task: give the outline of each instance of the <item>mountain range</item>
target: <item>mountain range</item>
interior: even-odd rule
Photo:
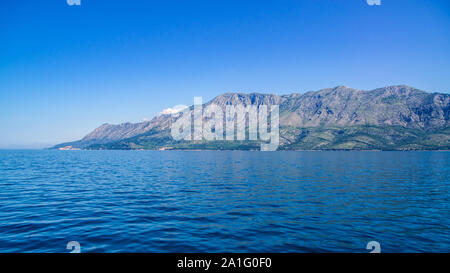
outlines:
[[[227,105],[279,105],[280,121],[280,141],[279,150],[450,150],[450,94],[430,93],[403,85],[396,85],[368,91],[341,86],[314,91],[284,95],[253,93],[226,93],[216,97],[204,105],[214,103],[223,108]],[[140,149],[165,150],[170,149],[258,150],[260,143],[256,141],[176,141],[171,137],[170,128],[176,117],[162,113],[149,121],[137,123],[124,123],[117,125],[103,124],[80,140],[57,145],[51,148],[58,149]]]

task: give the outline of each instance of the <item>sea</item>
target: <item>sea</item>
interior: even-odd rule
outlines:
[[[74,241],[80,252],[240,252],[369,252],[368,243],[375,241],[380,247],[380,252],[450,252],[450,151],[406,151],[402,152],[350,151],[284,151],[270,152],[248,151],[108,151],[0,150],[0,252],[26,252],[65,253],[74,250],[67,244]]]

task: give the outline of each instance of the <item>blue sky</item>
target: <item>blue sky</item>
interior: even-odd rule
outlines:
[[[65,0],[31,1],[0,1],[0,147],[34,147],[78,139],[103,123],[139,122],[144,118],[151,118],[163,109],[179,104],[193,104],[193,96],[203,96],[205,101],[225,92],[260,92],[281,94],[314,90],[341,85],[362,89],[368,89],[397,84],[405,84],[428,91],[450,93],[450,0],[382,0],[381,6],[369,6],[365,0],[253,1],[214,0],[202,1],[131,1],[81,0],[81,6],[68,6]]]

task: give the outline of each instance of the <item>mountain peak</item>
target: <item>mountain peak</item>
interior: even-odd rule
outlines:
[[[265,105],[280,104],[281,97],[277,95],[272,94],[252,93],[246,94],[248,93],[226,93],[216,97],[207,104],[213,103],[218,105],[222,107],[226,105],[232,105],[243,104],[244,106],[249,105],[256,105],[267,104]]]

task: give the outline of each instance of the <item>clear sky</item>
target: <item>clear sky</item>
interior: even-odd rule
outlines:
[[[81,6],[69,6],[65,0],[30,1],[0,1],[0,147],[22,147],[39,146],[79,139],[103,123],[139,122],[144,118],[149,119],[162,110],[177,104],[193,104],[193,96],[203,96],[205,101],[225,92],[258,92],[284,94],[344,85],[359,89],[372,89],[389,85],[404,84],[428,91],[450,93],[450,0],[382,0],[380,6],[369,6],[365,0],[318,0],[268,1],[224,0],[190,1],[81,0]]]

